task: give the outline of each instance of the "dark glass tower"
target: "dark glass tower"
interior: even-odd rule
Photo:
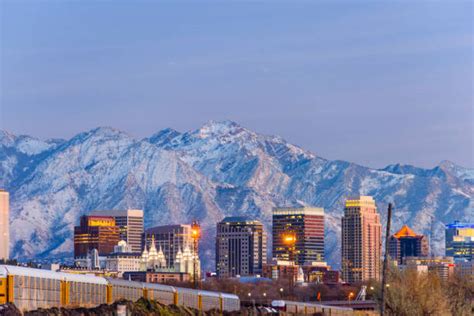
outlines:
[[[273,239],[272,256],[278,260],[294,261],[299,265],[312,265],[313,262],[325,262],[324,247],[324,209],[313,207],[303,207],[301,208],[275,208],[273,211],[273,224],[272,229]],[[293,251],[285,242],[284,238],[287,233],[294,234],[296,240]]]
[[[389,254],[392,259],[397,260],[399,264],[403,264],[406,257],[423,257],[428,256],[429,249],[428,242],[427,238],[423,235],[418,235],[411,229],[405,224],[396,234],[390,236],[389,245]]]

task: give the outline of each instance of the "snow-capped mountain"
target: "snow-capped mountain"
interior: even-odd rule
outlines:
[[[407,222],[414,230],[433,236],[433,253],[442,254],[444,249],[444,224],[455,220],[474,221],[474,169],[467,169],[445,161],[431,170],[404,165],[391,165],[379,170],[343,161],[330,161],[288,143],[280,137],[259,135],[231,121],[217,122],[211,121],[197,130],[183,133],[170,129],[163,130],[146,139],[140,140],[113,128],[99,128],[78,135],[69,140],[51,140],[43,141],[27,136],[17,136],[0,131],[0,186],[11,192],[11,215],[12,249],[15,257],[63,257],[72,255],[72,231],[80,216],[96,209],[141,208],[145,210],[145,225],[149,227],[160,224],[189,222],[198,219],[204,228],[202,250],[205,268],[213,268],[215,227],[216,222],[229,215],[246,215],[260,219],[270,232],[272,206],[312,205],[324,207],[326,211],[326,255],[329,263],[337,267],[340,259],[340,221],[345,197],[357,195],[372,195],[376,199],[380,213],[384,215],[388,202],[394,202],[395,210],[393,221],[394,231]]]

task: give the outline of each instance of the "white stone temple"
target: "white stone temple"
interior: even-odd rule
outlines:
[[[155,244],[154,236],[153,235],[151,243],[150,248],[151,249],[147,250],[146,244],[141,257],[140,271],[144,271],[167,272],[176,272],[187,273],[192,276],[194,271],[194,263],[196,260],[196,270],[199,275],[200,268],[200,261],[198,255],[193,252],[187,245],[183,252],[180,248],[176,254],[174,262],[174,266],[168,267],[165,255],[161,248],[157,251]]]

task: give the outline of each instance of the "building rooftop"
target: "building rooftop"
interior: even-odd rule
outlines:
[[[115,252],[110,254],[106,256],[108,257],[141,257],[142,254],[138,252]]]
[[[417,237],[421,235],[417,235],[411,228],[406,225],[404,225],[398,232],[393,235],[397,238],[408,237]]]
[[[224,223],[232,223],[241,222],[250,223],[259,222],[258,220],[249,218],[250,217],[242,216],[229,216],[231,217],[226,217],[221,221]]]
[[[448,224],[447,223],[446,228],[474,228],[474,223],[463,223],[456,221],[454,223]]]
[[[317,215],[324,216],[324,209],[325,208],[304,206],[305,207],[277,207],[273,209],[273,215]]]
[[[185,224],[177,224],[173,225],[169,225],[157,226],[149,228],[145,230],[145,234],[158,233],[168,233],[180,228],[191,229],[191,225]]]
[[[90,212],[90,215],[101,216],[115,216],[119,217],[120,216],[139,217],[143,217],[143,210],[133,209],[130,209],[126,210],[94,210]]]
[[[372,196],[359,196],[357,197],[348,197],[350,198],[346,199],[345,206],[346,208],[351,207],[371,206],[375,206],[375,201]]]

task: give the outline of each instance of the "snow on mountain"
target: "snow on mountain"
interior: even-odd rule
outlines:
[[[446,161],[432,169],[424,169],[411,166],[394,165],[378,170],[343,161],[330,161],[288,143],[282,138],[257,134],[231,121],[217,122],[211,121],[196,130],[183,133],[170,129],[163,130],[146,139],[138,140],[123,132],[109,128],[100,128],[78,135],[67,141],[41,141],[25,136],[18,137],[3,131],[0,135],[0,165],[1,185],[11,192],[13,254],[17,257],[58,257],[71,255],[72,228],[78,221],[79,216],[93,209],[129,208],[144,208],[147,227],[160,224],[188,222],[197,218],[204,227],[202,250],[205,268],[213,269],[215,223],[227,215],[245,215],[260,218],[270,232],[272,207],[304,204],[324,207],[326,211],[326,252],[328,263],[339,267],[340,253],[340,222],[345,198],[360,194],[373,195],[376,200],[383,219],[388,202],[394,202],[394,231],[407,222],[417,231],[432,235],[434,253],[443,253],[444,237],[443,225],[454,220],[474,221],[474,170],[461,167]]]

